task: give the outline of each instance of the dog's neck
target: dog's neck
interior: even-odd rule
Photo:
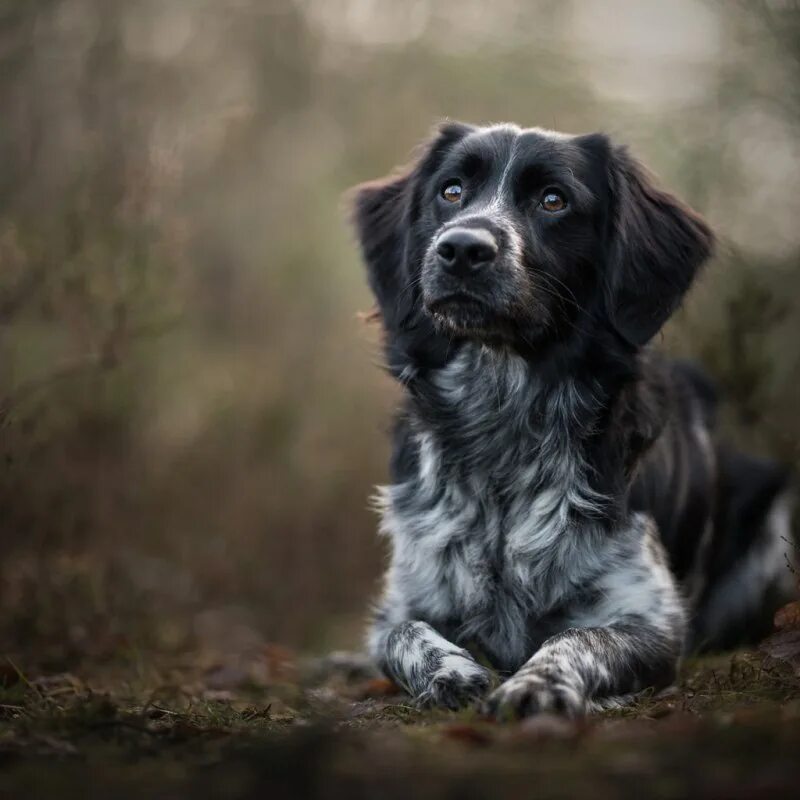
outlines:
[[[554,368],[552,362],[532,360],[509,348],[489,347],[478,342],[464,341],[445,364],[428,372],[410,387],[412,397],[423,419],[432,427],[460,442],[488,437],[513,436],[514,440],[539,438],[549,430],[557,429],[560,435],[575,445],[598,432],[599,417],[608,412],[620,390],[601,379],[605,367],[599,363],[589,372],[574,365]]]
[[[411,389],[413,426],[419,439],[422,458],[429,457],[436,466],[438,480],[461,483],[475,490],[506,494],[518,490],[521,484],[555,487],[580,483],[585,496],[594,495],[591,506],[619,504],[620,494],[626,482],[622,464],[594,464],[598,438],[607,435],[618,392],[590,374],[576,374],[566,370],[549,370],[509,349],[490,348],[475,342],[464,342],[444,366],[431,371]]]

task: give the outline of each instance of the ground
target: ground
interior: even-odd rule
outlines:
[[[687,661],[677,687],[659,696],[644,696],[635,705],[575,723],[547,716],[499,726],[471,712],[419,711],[390,684],[344,658],[301,660],[282,647],[268,646],[233,664],[201,664],[191,656],[145,659],[140,655],[106,664],[84,665],[72,673],[35,674],[9,657],[0,668],[0,797],[119,797],[138,796],[251,797],[496,797],[501,796],[683,798],[696,796],[738,798],[788,795],[800,789],[800,678],[791,665],[754,650]]]

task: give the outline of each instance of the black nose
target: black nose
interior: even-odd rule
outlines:
[[[445,231],[436,242],[436,251],[440,267],[448,274],[465,277],[492,263],[497,255],[498,249],[496,240],[490,231],[483,228],[468,228],[458,227]]]

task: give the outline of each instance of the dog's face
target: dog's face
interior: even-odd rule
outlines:
[[[602,194],[604,173],[580,145],[566,137],[509,128],[494,128],[470,133],[449,147],[431,175],[423,181],[419,218],[409,226],[415,253],[421,254],[420,287],[423,306],[442,328],[467,336],[509,339],[523,337],[533,342],[549,330],[570,323],[580,303],[586,299],[598,280],[592,265],[597,263],[602,241],[602,217],[593,200]]]
[[[388,329],[409,325],[425,314],[442,333],[531,350],[547,340],[565,338],[588,321],[606,323],[633,347],[648,342],[674,310],[711,247],[712,237],[705,223],[673,197],[655,188],[636,162],[602,135],[573,136],[506,125],[481,128],[447,123],[434,136],[415,165],[404,173],[357,189],[355,223],[384,320]]]

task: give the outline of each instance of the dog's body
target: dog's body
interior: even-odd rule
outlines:
[[[389,368],[407,390],[407,404],[396,425],[391,485],[381,492],[383,529],[392,539],[392,561],[370,636],[370,650],[386,672],[421,701],[455,707],[485,695],[492,677],[478,659],[511,676],[489,696],[488,707],[495,714],[522,715],[548,709],[576,714],[670,682],[685,645],[723,645],[764,607],[764,595],[781,582],[787,518],[778,502],[786,477],[776,466],[737,455],[721,458],[713,441],[714,391],[692,366],[667,362],[645,347],[680,301],[711,246],[711,232],[697,216],[651,184],[635,162],[601,136],[573,137],[507,126],[484,129],[447,124],[408,173],[358,189],[355,221],[384,324]]]

